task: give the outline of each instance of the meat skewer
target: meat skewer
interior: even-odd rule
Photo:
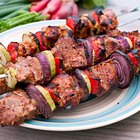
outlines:
[[[86,38],[90,36],[102,34],[106,34],[108,31],[116,29],[117,25],[118,27],[118,22],[117,18],[115,14],[112,10],[108,9],[107,8],[104,12],[102,11],[95,11],[92,13],[88,15],[89,14],[84,14],[80,17],[69,16],[66,21],[67,26],[71,28],[73,31],[75,37],[78,38]]]
[[[97,96],[101,96],[107,93],[116,87],[125,88],[129,86],[133,78],[134,74],[134,70],[138,72],[140,71],[140,49],[136,49],[138,50],[134,50],[127,55],[119,51],[113,53],[107,60],[89,68],[83,71],[76,69],[72,74],[63,73],[55,77],[49,85],[45,87],[39,85],[33,86],[35,85],[28,85],[26,89],[27,94],[25,97],[25,92],[21,90],[17,90],[12,93],[4,95],[2,99],[0,99],[0,125],[18,125],[24,121],[24,119],[33,118],[37,115],[40,114],[47,118],[51,117],[52,113],[55,108],[55,103],[59,107],[68,109],[79,104],[83,100],[87,98],[91,93]],[[24,108],[24,113],[19,112]],[[28,95],[31,99],[26,96]],[[12,106],[10,106],[11,104],[12,102]]]
[[[39,50],[42,51],[50,49],[54,46],[54,44],[58,39],[59,38],[64,36],[68,36],[72,37],[73,35],[73,33],[71,29],[66,26],[50,26],[46,27],[43,27],[42,30],[35,33],[29,32],[23,34],[21,43],[16,42],[12,42],[8,45],[7,49],[10,54],[11,58],[11,61],[13,61],[13,63],[18,56],[22,56],[27,57],[25,56],[31,55],[31,56],[38,52]],[[101,15],[102,11],[98,12],[97,11],[92,13],[93,17],[96,19],[95,21],[94,28],[95,28],[101,31],[102,30],[106,30],[108,31],[117,27],[117,19],[113,11],[108,11],[108,10],[104,12],[104,14],[99,16],[99,12]],[[79,30],[79,29],[81,26],[81,22],[79,23],[78,24],[76,29],[75,27],[76,32],[78,29],[79,31],[78,32],[79,35],[83,35],[83,31],[85,30],[89,30],[91,25],[91,22],[89,25],[88,23],[92,21],[89,21],[92,17],[84,15],[83,17],[82,15],[83,22],[88,22],[87,23],[86,27],[85,27],[82,26],[82,28],[86,28],[83,30]],[[100,20],[101,23],[98,24],[98,22],[96,20]],[[110,22],[107,21],[112,21],[112,23]],[[107,28],[104,27],[108,26],[107,27]],[[103,24],[104,22],[104,26]],[[94,34],[96,34],[95,32]],[[88,26],[90,27],[87,27]],[[85,35],[85,32],[84,33]]]
[[[6,65],[6,69],[5,71],[6,75],[6,79],[7,85],[11,88],[15,88],[16,83],[18,82],[22,82],[35,84],[40,83],[45,83],[47,84],[56,74],[60,74],[63,71],[69,71],[73,70],[77,68],[85,68],[85,67],[94,65],[95,63],[103,61],[106,58],[114,51],[119,49],[120,50],[126,53],[127,53],[133,49],[134,47],[130,39],[125,37],[110,37],[101,36],[97,37],[93,37],[89,38],[86,40],[82,39],[76,40],[70,37],[63,37],[59,39],[58,40],[55,44],[55,47],[50,51],[45,51],[38,53],[33,57],[28,56],[27,58],[20,57],[18,58],[16,63],[12,63],[10,62]]]

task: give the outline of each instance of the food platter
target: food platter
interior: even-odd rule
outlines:
[[[21,126],[30,128],[35,129],[43,130],[58,131],[71,131],[82,130],[101,127],[104,126],[117,122],[126,118],[134,114],[140,110],[140,75],[139,77],[135,77],[129,88],[122,90],[118,89],[101,97],[95,98],[86,102],[82,103],[78,106],[70,110],[56,110],[54,113],[53,117],[50,119],[46,119],[40,118],[33,120],[27,121],[23,124]],[[40,30],[43,26],[54,25],[63,25],[65,24],[65,20],[53,20],[49,21],[46,21],[38,22],[21,26],[12,29],[7,31],[0,34],[0,42],[1,42],[6,46],[11,41],[20,41],[23,33],[27,31],[35,32],[36,31]]]

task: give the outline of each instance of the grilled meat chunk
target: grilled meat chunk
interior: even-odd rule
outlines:
[[[36,107],[36,102],[28,97],[24,91],[19,89],[17,89],[10,94],[4,95],[6,96],[1,99],[0,100],[0,124],[3,126],[10,125],[15,126],[13,125],[18,125],[22,124],[25,120],[31,119],[37,116],[38,114]]]
[[[110,9],[107,9],[103,12],[98,12],[98,14],[96,14],[100,17],[98,17],[100,25],[100,33],[103,34],[101,33],[106,33],[111,30],[115,29],[118,25],[118,21],[116,16],[114,12]]]
[[[43,31],[46,38],[46,46],[47,44],[46,48],[48,49],[52,49],[50,48],[54,47],[55,42],[57,41],[59,37],[67,36],[71,36],[69,37],[73,36],[73,35],[72,31],[64,26],[46,26],[48,27],[43,27],[42,30]]]
[[[71,76],[65,73],[63,73],[55,77],[52,81],[47,87],[47,89],[48,89],[52,92],[57,96],[57,103],[59,107],[63,108],[67,108],[71,107],[70,108],[79,104],[81,98],[82,92],[84,95],[83,91],[84,93],[83,89],[80,88],[78,83],[77,83],[76,79],[73,78],[73,76]]]
[[[98,64],[89,68],[88,67],[89,76],[94,79],[99,79],[100,81],[100,86],[99,93],[97,94],[101,95],[105,94],[105,93],[110,91],[115,87],[116,87],[118,82],[117,81],[117,76],[115,68],[113,63],[111,59],[108,59],[108,60]]]
[[[42,68],[37,58],[28,56],[27,58],[22,57],[18,57],[15,64],[11,62],[10,62],[6,65],[6,69],[10,68],[14,68],[16,71],[17,72],[16,77],[18,82],[22,82],[35,84],[41,81],[42,81],[43,77]]]
[[[61,37],[63,38],[59,38],[57,42],[55,43],[55,47],[51,50],[54,56],[59,58],[63,60],[64,70],[67,71],[74,69],[78,67],[78,68],[87,66],[87,62],[84,46],[78,45],[78,42],[74,39],[70,37]]]

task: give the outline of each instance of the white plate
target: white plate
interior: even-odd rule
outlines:
[[[101,127],[107,125],[117,122],[126,118],[132,115],[140,110],[140,75],[139,77],[135,77],[132,83],[128,89],[122,90],[113,91],[111,94],[107,94],[104,96],[99,98],[95,98],[87,102],[83,103],[71,110],[67,110],[63,111],[58,110],[54,112],[54,116],[50,119],[44,119],[40,118],[38,119],[27,121],[23,124],[20,126],[36,129],[42,130],[61,131],[71,131],[82,130]],[[39,22],[21,26],[10,30],[0,34],[0,42],[1,42],[5,45],[6,45],[11,41],[21,41],[21,37],[24,32],[28,31],[35,32],[39,30],[44,26],[51,25],[61,25],[65,24],[65,20],[54,20],[56,21],[51,20],[53,21],[47,21]]]

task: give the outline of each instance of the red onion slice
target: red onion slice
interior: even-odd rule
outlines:
[[[132,63],[128,57],[127,55],[122,52],[117,50],[116,52],[111,55],[111,58],[113,62],[116,69],[116,71],[118,79],[118,83],[119,87],[123,89],[123,88],[127,88],[130,84],[133,78],[134,74],[134,67]]]
[[[46,118],[50,118],[52,116],[52,112],[50,107],[47,101],[43,96],[41,92],[33,85],[28,85],[26,89],[26,93],[28,94],[30,98],[35,100],[37,104],[37,109],[41,115],[42,115]]]
[[[114,38],[117,39],[122,47],[121,50],[123,52],[126,54],[131,51],[131,47],[128,42],[127,39],[122,36],[118,36]]]
[[[43,75],[43,84],[47,84],[51,79],[51,72],[50,65],[45,55],[45,54],[42,53],[38,53],[34,56],[37,57],[42,67]]]

